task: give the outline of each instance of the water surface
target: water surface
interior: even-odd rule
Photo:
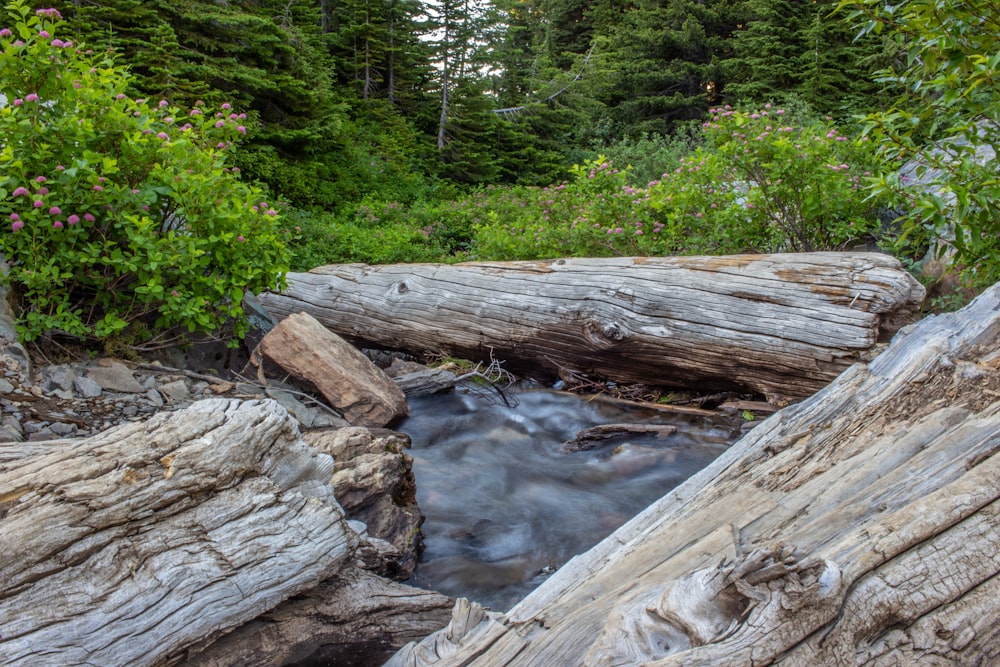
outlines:
[[[410,418],[397,428],[411,436],[418,501],[425,514],[425,552],[409,583],[451,595],[467,597],[504,612],[571,557],[586,550],[718,456],[739,434],[739,419],[684,415],[610,404],[545,390],[519,391],[515,408],[475,391],[459,388],[456,392],[410,399]],[[605,423],[650,423],[675,425],[678,431],[666,437],[632,436],[607,440],[591,451],[565,453],[562,446],[581,429]]]

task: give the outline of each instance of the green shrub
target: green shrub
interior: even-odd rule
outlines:
[[[878,231],[878,209],[885,201],[870,197],[863,185],[878,165],[873,148],[866,139],[852,139],[828,120],[791,119],[785,110],[769,106],[754,112],[722,108],[711,110],[711,118],[702,125],[708,144],[683,160],[677,168],[649,187],[650,205],[659,212],[652,233],[662,239],[662,250],[719,254],[745,252],[839,250]]]
[[[136,330],[214,332],[232,322],[238,335],[246,329],[241,303],[245,290],[259,291],[283,285],[287,254],[278,233],[277,215],[258,190],[242,182],[226,164],[233,143],[245,133],[244,119],[225,105],[215,114],[199,106],[183,111],[163,101],[155,104],[126,97],[127,76],[108,60],[54,37],[62,21],[54,8],[31,12],[23,0],[8,4],[9,26],[0,30],[0,91],[7,100],[0,112],[0,212],[9,224],[0,234],[0,248],[8,262],[8,281],[23,301],[19,332],[28,340],[54,330],[86,338],[104,338],[136,324]]]
[[[897,172],[890,171],[871,180],[873,194],[892,197],[904,210],[902,243],[934,242],[940,255],[946,255],[972,287],[983,287],[1000,280],[1000,167],[994,154],[1000,145],[1000,13],[994,0],[969,0],[965,2],[918,0],[892,4],[872,0],[841,0],[840,7],[861,24],[861,32],[887,36],[901,52],[893,67],[876,73],[876,79],[897,96],[890,109],[867,116],[866,130],[879,146],[882,157],[897,166],[917,157],[916,183],[909,183]]]

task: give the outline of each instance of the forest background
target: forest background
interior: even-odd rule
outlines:
[[[229,173],[262,190],[260,212],[273,217],[279,233],[260,236],[275,245],[283,236],[291,269],[304,270],[326,263],[525,259],[575,255],[718,253],[839,249],[862,243],[891,247],[905,259],[917,259],[935,236],[948,236],[965,279],[980,286],[998,278],[997,171],[977,168],[974,145],[997,143],[999,9],[993,1],[909,0],[893,6],[871,0],[289,0],[105,0],[47,3],[66,24],[60,31],[131,73],[125,93],[141,105],[157,101],[163,110],[223,108],[233,121]],[[947,170],[929,198],[907,190],[898,167],[923,152],[925,159],[913,175],[926,181],[923,167]],[[41,14],[29,20],[48,37],[45,21],[57,15]],[[909,224],[892,223],[899,213],[909,214]]]

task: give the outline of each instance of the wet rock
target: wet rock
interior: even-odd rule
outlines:
[[[128,393],[142,393],[144,390],[142,386],[135,378],[132,371],[122,363],[108,360],[101,360],[98,365],[89,369],[86,376],[97,383],[105,391]]]
[[[389,542],[398,551],[398,556],[392,556],[391,566],[387,570],[395,571],[397,578],[406,578],[415,566],[422,547],[419,530],[424,518],[416,502],[414,478],[412,472],[412,457],[403,450],[410,445],[406,435],[383,429],[351,427],[330,431],[306,433],[303,438],[310,445],[334,456],[335,468],[332,480],[336,497],[349,518],[364,521],[369,535]]]

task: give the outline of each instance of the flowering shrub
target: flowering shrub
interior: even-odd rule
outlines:
[[[103,338],[121,331],[131,324],[212,333],[231,321],[238,336],[246,330],[242,299],[245,290],[259,291],[283,285],[287,256],[276,227],[278,215],[258,190],[243,183],[225,163],[233,142],[246,132],[244,117],[225,105],[214,114],[200,105],[184,111],[165,102],[151,103],[125,95],[126,75],[109,61],[54,36],[61,23],[57,9],[29,10],[22,0],[8,4],[9,27],[0,27],[0,90],[7,102],[0,110],[0,217],[7,227],[0,230],[0,249],[8,260],[8,280],[23,302],[19,333],[29,340],[55,329],[75,336]]]
[[[782,110],[768,106],[758,111],[739,111],[727,107],[710,110],[711,118],[702,125],[709,144],[682,160],[680,166],[649,187],[650,205],[659,212],[653,231],[664,240],[662,250],[712,253],[837,250],[878,230],[878,208],[882,201],[869,197],[863,183],[878,164],[866,139],[852,140],[828,121],[795,122]]]

